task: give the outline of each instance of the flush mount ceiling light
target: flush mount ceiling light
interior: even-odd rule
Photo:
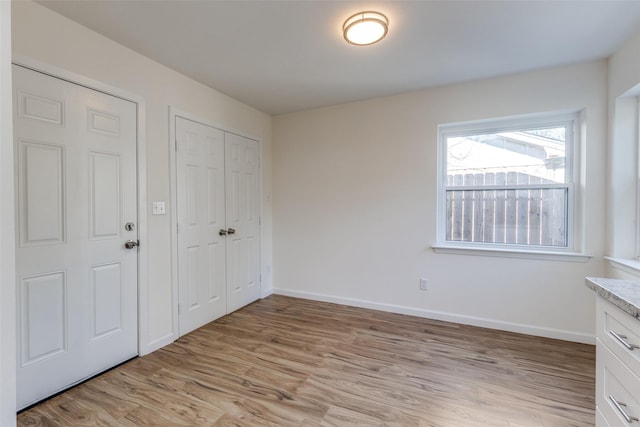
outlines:
[[[380,13],[372,11],[365,11],[353,15],[346,20],[343,25],[343,34],[345,39],[348,43],[360,46],[364,46],[373,44],[379,41],[385,37],[388,31],[388,20],[386,16]]]

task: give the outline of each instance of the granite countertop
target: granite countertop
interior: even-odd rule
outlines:
[[[603,278],[586,277],[585,282],[586,286],[595,291],[599,296],[615,305],[635,318],[640,320],[640,281]]]

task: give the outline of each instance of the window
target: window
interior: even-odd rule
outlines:
[[[563,114],[439,126],[440,161],[439,240],[441,244],[465,247],[519,248],[526,250],[559,251],[573,249],[573,204],[575,156],[574,152],[578,114]]]

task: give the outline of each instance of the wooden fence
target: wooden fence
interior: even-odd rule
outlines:
[[[447,214],[446,240],[451,241],[476,242],[567,247],[566,226],[567,192],[566,188],[543,188],[552,182],[528,174],[512,172],[456,174],[447,176],[449,188],[446,192]],[[481,186],[484,185],[506,186],[513,185],[540,185],[540,188],[515,189],[463,190],[464,186]],[[450,186],[460,186],[460,189],[454,189]]]

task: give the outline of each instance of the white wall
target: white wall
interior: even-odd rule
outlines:
[[[640,30],[622,45],[609,60],[609,134],[607,180],[607,255],[631,264],[635,264],[635,268],[627,268],[623,265],[613,263],[608,265],[607,273],[609,277],[640,280],[640,262],[635,261],[636,253],[637,226],[638,192],[638,136],[639,123],[638,98],[640,91]]]
[[[170,215],[151,217],[151,201],[165,201],[170,207],[169,138],[169,105],[227,128],[259,139],[263,145],[263,201],[262,267],[263,287],[271,288],[271,214],[270,209],[271,189],[271,117],[188,78],[40,6],[30,1],[22,1],[13,3],[13,54],[30,58],[89,78],[142,97],[146,106],[146,128],[148,216],[148,241],[141,243],[148,248],[148,299],[140,302],[148,311],[148,330],[141,333],[149,339],[141,345],[143,354],[174,339],[177,332],[172,322],[174,305],[172,294]]]
[[[623,95],[640,83],[640,56],[637,54],[640,49],[640,31],[638,31],[623,44],[609,59],[609,99],[612,100]]]
[[[13,190],[13,157],[11,67],[11,2],[0,1],[0,338],[0,426],[9,427],[15,425],[15,410],[16,406],[15,389],[15,266]]]
[[[274,292],[348,303],[592,343],[594,330],[594,295],[584,285],[584,276],[603,274],[605,149],[607,93],[607,61],[590,63],[427,90],[274,117]],[[582,149],[584,198],[579,205],[585,219],[584,250],[594,258],[585,263],[433,253],[430,246],[436,242],[437,124],[559,110],[586,109],[586,143]],[[428,277],[430,290],[419,291],[419,276]]]

